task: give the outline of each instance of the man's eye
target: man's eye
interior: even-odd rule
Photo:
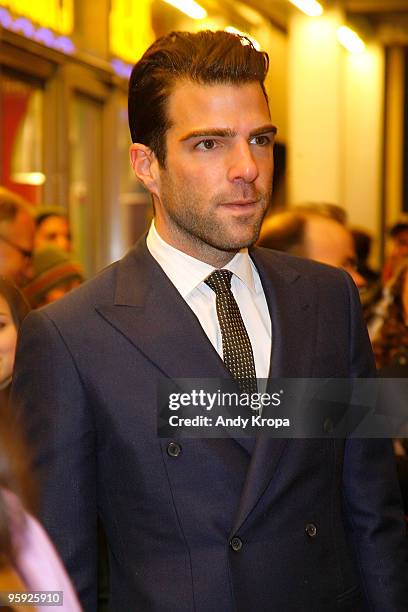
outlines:
[[[216,142],[212,139],[205,139],[197,144],[195,148],[199,150],[211,150],[215,148],[216,146]]]
[[[257,135],[252,138],[250,142],[259,146],[265,146],[271,143],[271,140],[269,136],[265,135]]]

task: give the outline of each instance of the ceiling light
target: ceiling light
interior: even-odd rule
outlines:
[[[337,30],[337,38],[340,43],[351,53],[356,54],[361,54],[365,49],[365,44],[361,38],[350,28],[346,26],[340,26]]]
[[[288,0],[307,15],[311,17],[320,17],[323,13],[323,8],[321,4],[315,0]]]
[[[167,4],[171,5],[187,15],[188,16],[194,19],[203,19],[207,17],[207,11],[194,0],[164,0]]]
[[[45,183],[46,178],[44,173],[38,172],[16,172],[11,175],[12,181],[16,183],[33,185],[34,186],[39,186]]]

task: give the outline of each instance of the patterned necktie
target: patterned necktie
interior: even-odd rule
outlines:
[[[222,337],[223,361],[232,375],[238,382],[241,392],[252,393],[257,391],[256,371],[251,343],[237,303],[231,291],[231,284],[232,272],[225,269],[215,270],[204,282],[216,293],[216,309]]]

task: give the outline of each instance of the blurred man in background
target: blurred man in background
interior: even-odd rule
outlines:
[[[299,206],[291,210],[272,215],[265,219],[257,245],[274,249],[328,264],[346,270],[350,275],[359,289],[363,288],[365,284],[364,278],[357,272],[355,247],[351,232],[338,218],[333,216],[328,211],[323,211],[321,205],[314,206],[310,204],[306,206]]]
[[[32,254],[35,226],[34,221],[28,206],[23,199],[7,189],[0,187],[0,275],[10,279],[19,286],[23,286],[32,276]]]

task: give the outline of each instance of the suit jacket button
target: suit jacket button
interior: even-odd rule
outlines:
[[[178,443],[174,442],[170,442],[167,447],[167,453],[169,456],[174,458],[179,456],[181,452],[182,448]]]
[[[243,545],[243,543],[241,539],[239,537],[235,536],[231,539],[230,543],[230,547],[236,552],[240,551]]]
[[[329,418],[326,418],[323,424],[323,429],[324,433],[329,434],[333,433],[334,429],[333,421]]]
[[[310,523],[305,526],[306,535],[307,534],[310,538],[314,538],[317,534],[317,528],[315,524],[311,523]]]

